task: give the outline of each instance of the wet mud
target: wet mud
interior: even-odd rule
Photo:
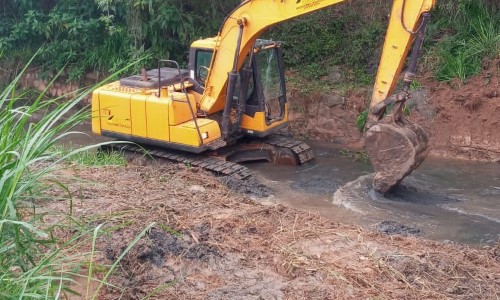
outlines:
[[[416,236],[420,235],[421,231],[420,229],[419,229],[401,224],[395,221],[390,220],[386,220],[381,222],[377,224],[377,231],[383,233],[390,235],[394,235],[396,234],[404,236]]]
[[[252,176],[248,178],[242,180],[236,178],[232,176],[218,176],[217,179],[232,191],[241,194],[249,196],[253,198],[263,198],[268,197],[271,193],[270,189],[266,186],[258,181],[255,177]]]

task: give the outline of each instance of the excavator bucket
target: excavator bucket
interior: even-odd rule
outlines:
[[[428,152],[428,139],[424,130],[418,125],[405,120],[401,122],[388,122],[380,121],[370,126],[365,135],[365,146],[375,172],[375,176],[373,182],[373,188],[379,192],[386,193],[399,183],[423,162]]]

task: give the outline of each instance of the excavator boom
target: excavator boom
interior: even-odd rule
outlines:
[[[435,6],[435,0],[394,0],[382,53],[370,105],[370,112],[365,139],[366,148],[376,174],[373,184],[374,188],[381,192],[387,192],[422,163],[427,154],[427,136],[421,127],[404,119],[401,113],[404,103],[409,96],[408,87],[415,74],[417,60],[430,10]],[[237,71],[241,69],[244,59],[260,35],[267,29],[276,24],[345,1],[341,0],[248,0],[242,2],[225,20],[215,41],[215,46],[204,93],[200,103],[200,109],[208,114],[222,110],[227,111],[230,100],[227,95],[232,95],[234,85],[236,81]],[[392,95],[413,42],[412,54],[404,80],[404,89],[402,93]],[[391,113],[386,115],[386,107],[394,104],[395,108]]]

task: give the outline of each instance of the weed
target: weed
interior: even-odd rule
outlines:
[[[90,167],[113,166],[124,166],[128,163],[125,157],[122,153],[115,151],[104,151],[92,149],[83,151],[76,153],[72,156],[68,157],[66,161],[75,163],[83,166]],[[50,150],[60,156],[63,156],[75,150],[71,145],[67,147],[61,145],[57,145]]]
[[[422,87],[421,83],[414,79],[414,80],[411,81],[409,89],[410,91],[414,91],[422,88]]]
[[[355,161],[360,161],[365,162],[369,161],[369,159],[368,154],[364,151],[353,151],[345,149],[341,149],[339,152],[340,155],[344,157],[346,157]]]
[[[365,126],[368,119],[368,117],[369,109],[367,108],[357,116],[356,120],[356,124],[361,133],[365,131]]]
[[[500,13],[488,8],[482,1],[464,0],[456,2],[445,2],[437,7],[438,20],[436,24],[431,30],[431,37],[438,40],[436,47],[437,59],[439,62],[436,67],[436,76],[438,80],[447,81],[457,78],[464,82],[467,78],[480,72],[484,58],[494,58],[499,56],[500,52]],[[449,28],[453,29],[451,32]]]
[[[177,237],[180,237],[184,235],[180,232],[174,229],[167,225],[163,224],[159,224],[159,227],[166,232],[167,232]]]
[[[88,117],[87,109],[76,110],[76,106],[90,91],[78,91],[77,96],[71,101],[61,103],[60,99],[45,99],[43,92],[27,103],[23,98],[26,94],[16,92],[17,83],[21,77],[21,72],[4,90],[0,91],[0,282],[0,299],[27,298],[57,299],[66,297],[72,291],[69,287],[74,283],[73,278],[80,275],[79,270],[86,265],[86,253],[75,255],[75,250],[96,238],[81,222],[70,217],[55,224],[45,224],[40,221],[45,214],[37,214],[36,206],[39,200],[54,199],[46,194],[48,190],[59,187],[69,193],[61,179],[55,175],[54,171],[63,166],[63,162],[69,158],[99,146],[95,145],[78,148],[62,152],[57,150],[59,142],[72,133],[71,128]],[[74,235],[65,241],[58,240],[54,233],[61,229],[67,229]],[[99,284],[107,284],[105,280]],[[89,277],[89,281],[95,280]]]

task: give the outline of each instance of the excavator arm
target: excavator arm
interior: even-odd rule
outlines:
[[[200,109],[210,114],[222,110],[224,106],[229,73],[234,69],[239,70],[243,63],[244,58],[260,35],[269,28],[279,23],[337,4],[346,0],[245,0],[225,19],[216,38],[216,44],[206,84],[206,88],[201,102]],[[393,91],[406,58],[409,49],[414,37],[414,32],[419,28],[422,15],[430,11],[435,4],[435,0],[394,0],[390,19],[371,103],[371,108],[386,99]]]
[[[274,25],[317,10],[346,1],[344,0],[247,0],[241,3],[226,19],[222,25],[216,39],[216,45],[206,85],[206,89],[201,102],[201,109],[208,113],[212,113],[220,110],[224,107],[228,78],[228,73],[235,70],[239,70],[247,53],[249,52],[258,37],[266,30]]]
[[[372,186],[379,192],[387,192],[422,163],[427,154],[427,136],[421,127],[406,120],[401,113],[404,103],[409,98],[409,85],[415,75],[417,63],[430,10],[435,6],[435,0],[394,0],[370,106],[369,121],[366,128],[365,145],[376,174]],[[346,0],[246,0],[241,3],[225,20],[215,40],[215,46],[204,91],[199,106],[201,111],[208,114],[224,111],[222,126],[223,137],[227,131],[226,126],[231,99],[238,74],[247,55],[260,35],[272,26],[290,19],[340,3]],[[412,43],[413,47],[404,80],[402,93],[393,94]],[[386,108],[393,104],[393,110],[388,114]]]

